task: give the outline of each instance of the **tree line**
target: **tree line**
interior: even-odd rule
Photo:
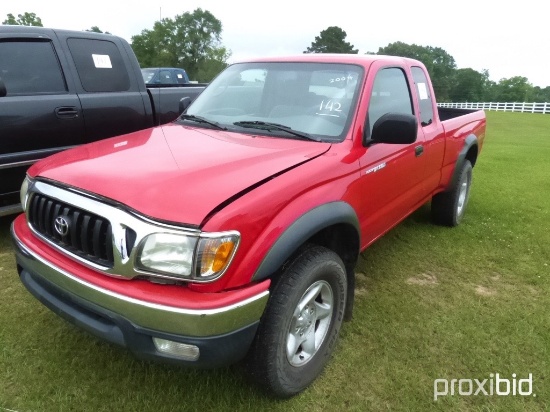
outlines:
[[[183,67],[192,79],[202,82],[209,82],[218,73],[226,67],[232,52],[221,43],[222,23],[209,11],[198,8],[192,12],[186,12],[173,18],[164,18],[155,22],[152,29],[145,29],[131,38],[131,45],[136,55],[141,67]],[[438,101],[447,102],[550,102],[550,86],[543,88],[532,85],[526,77],[518,76],[504,78],[497,82],[490,80],[488,70],[480,72],[470,68],[458,69],[454,58],[442,48],[395,42],[379,48],[377,52],[367,52],[367,54],[389,55],[413,58],[423,62],[430,75]],[[346,40],[347,33],[338,26],[330,26],[319,34],[303,53],[347,53],[358,54],[359,50]],[[10,13],[2,24],[12,24],[34,26],[43,26],[42,21],[35,13],[20,14],[16,17]],[[96,25],[86,31],[102,32]]]
[[[516,76],[509,78],[504,78],[497,82],[490,80],[488,69],[479,72],[471,68],[457,68],[454,58],[441,48],[428,46],[411,45],[401,42],[396,42],[380,48],[376,54],[382,54],[414,58],[423,62],[431,76],[437,99],[442,102],[550,102],[550,87],[542,88],[531,84],[526,77]]]
[[[367,54],[387,55],[413,58],[424,63],[430,75],[438,101],[445,102],[550,102],[550,86],[543,88],[532,85],[526,77],[516,76],[509,78],[504,78],[497,82],[490,80],[488,70],[480,72],[470,68],[458,69],[454,58],[441,47],[423,46],[401,42],[395,42],[379,48],[377,52],[367,52]],[[359,53],[346,39],[346,32],[335,26],[331,26],[321,32],[303,53]]]

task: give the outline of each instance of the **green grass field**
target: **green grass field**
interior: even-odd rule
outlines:
[[[474,171],[472,194],[463,224],[453,229],[431,225],[427,204],[363,253],[357,267],[357,297],[353,321],[345,324],[334,357],[321,377],[305,392],[287,401],[269,399],[247,381],[238,366],[216,370],[193,370],[138,361],[125,350],[97,340],[54,315],[29,294],[18,280],[9,237],[10,218],[0,218],[0,411],[204,411],[208,410],[331,411],[335,410],[378,411],[542,411],[550,408],[550,115],[489,112],[486,142]],[[488,379],[483,387],[488,393],[492,373],[508,380],[532,377],[532,396],[494,395],[459,396],[457,381],[454,396],[441,396],[434,402],[434,379]],[[468,394],[468,386],[463,381],[461,389]]]

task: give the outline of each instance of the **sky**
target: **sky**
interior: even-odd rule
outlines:
[[[310,46],[320,32],[331,26],[338,26],[347,33],[346,41],[350,42],[360,53],[377,52],[379,48],[397,41],[424,46],[440,47],[454,58],[458,68],[471,68],[478,71],[488,70],[490,79],[495,81],[516,76],[526,77],[533,86],[550,87],[550,47],[548,43],[548,16],[541,0],[525,0],[511,3],[480,0],[464,0],[457,2],[426,0],[401,0],[365,2],[290,0],[262,1],[235,0],[231,1],[213,0],[151,0],[143,2],[120,0],[69,1],[21,0],[14,3],[2,0],[0,4],[0,21],[5,20],[8,12],[16,16],[25,12],[35,12],[45,27],[82,30],[97,26],[102,30],[122,37],[131,42],[131,37],[153,27],[155,21],[193,11],[198,8],[209,11],[222,22],[222,44],[232,52],[230,62],[261,56],[300,54]]]

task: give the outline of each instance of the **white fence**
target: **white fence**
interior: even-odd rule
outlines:
[[[479,109],[494,111],[522,112],[550,114],[550,103],[546,102],[544,103],[506,102],[508,103],[492,102],[482,102],[480,103],[438,103],[439,107],[456,108]]]

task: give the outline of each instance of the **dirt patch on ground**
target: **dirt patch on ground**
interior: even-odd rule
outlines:
[[[497,292],[493,289],[488,288],[480,285],[477,285],[475,289],[476,294],[477,294],[481,296],[493,296],[497,294]]]
[[[438,284],[438,280],[436,276],[432,274],[427,273],[423,273],[418,276],[414,277],[411,277],[406,280],[406,283],[410,285],[430,286],[434,286]]]
[[[493,281],[499,281],[501,277],[500,274],[496,273],[492,273],[494,274],[489,278]]]
[[[528,286],[527,288],[532,295],[538,295],[539,292],[538,291],[535,287],[531,286]]]
[[[367,289],[367,285],[368,279],[365,273],[358,272],[355,274],[356,282],[355,294],[359,296],[366,295],[368,291]]]

